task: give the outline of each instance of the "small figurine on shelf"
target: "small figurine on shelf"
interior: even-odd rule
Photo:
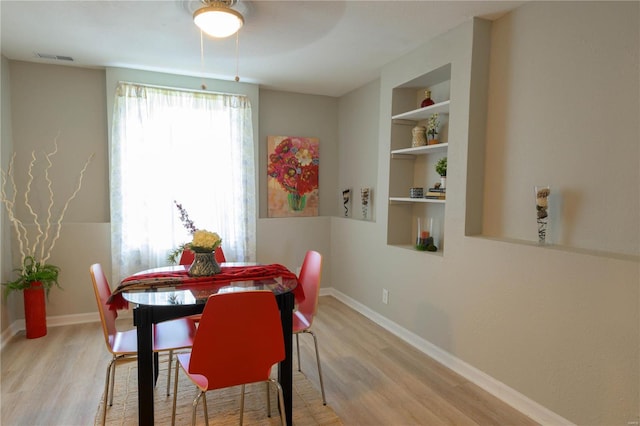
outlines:
[[[428,120],[427,127],[427,134],[428,138],[427,145],[439,144],[439,140],[437,139],[438,131],[440,124],[438,120],[438,114],[436,113],[430,116]]]
[[[431,98],[431,91],[427,89],[426,91],[425,89],[425,98],[421,103],[421,108],[422,108],[433,105],[435,103]]]

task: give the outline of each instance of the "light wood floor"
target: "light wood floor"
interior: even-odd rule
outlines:
[[[346,425],[532,425],[536,423],[411,347],[332,297],[321,297],[319,309],[313,328],[318,336],[327,401]],[[1,355],[1,426],[24,425],[92,425],[103,387],[108,357],[99,323],[48,328],[48,336],[30,341],[19,335],[6,345]],[[302,335],[301,340],[302,369],[319,390],[312,337]]]

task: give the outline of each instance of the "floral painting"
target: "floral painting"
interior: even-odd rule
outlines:
[[[268,136],[268,217],[318,216],[319,138],[283,136]]]

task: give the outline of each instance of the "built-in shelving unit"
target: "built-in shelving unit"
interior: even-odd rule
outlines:
[[[448,128],[450,104],[450,85],[451,68],[448,64],[394,88],[392,94],[391,139],[387,239],[387,243],[396,247],[414,250],[418,231],[417,224],[419,217],[423,224],[433,222],[433,228],[429,230],[438,248],[438,252],[424,252],[422,253],[444,255],[444,225],[446,200],[440,199],[414,198],[409,197],[409,189],[413,187],[422,187],[426,193],[440,178],[435,171],[435,163],[447,154],[449,145]],[[424,126],[431,115],[437,113],[441,124],[438,135],[442,143],[416,147],[412,147],[412,137],[411,130],[418,125]],[[429,107],[418,108],[426,88],[432,91],[432,99],[437,102]],[[450,164],[449,168],[456,167]]]

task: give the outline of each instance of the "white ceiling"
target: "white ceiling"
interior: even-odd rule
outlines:
[[[269,89],[333,96],[340,96],[377,78],[380,68],[434,37],[475,16],[492,19],[524,3],[513,1],[289,1],[241,0],[233,7],[244,14],[245,24],[239,34],[239,76],[241,81],[258,84]],[[200,33],[192,20],[192,12],[201,6],[198,0],[134,1],[21,1],[0,0],[1,52],[8,59],[88,67],[121,67],[232,80],[236,74],[235,36],[221,40],[204,37],[204,62],[200,57]],[[37,53],[73,57],[73,62],[39,58]]]

